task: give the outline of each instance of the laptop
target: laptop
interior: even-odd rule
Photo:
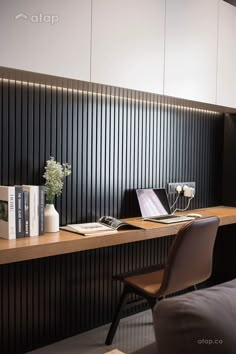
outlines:
[[[195,219],[194,217],[182,216],[172,215],[171,212],[167,194],[165,189],[137,189],[136,192],[142,216],[144,220],[148,220],[150,221],[168,224],[189,221]]]

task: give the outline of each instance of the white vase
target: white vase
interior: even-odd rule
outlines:
[[[54,204],[46,204],[45,209],[45,232],[58,232],[59,230],[59,214],[56,210],[54,206]]]

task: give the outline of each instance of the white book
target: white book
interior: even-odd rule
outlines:
[[[23,191],[28,192],[29,192],[29,235],[30,237],[39,236],[39,186],[29,185],[23,185]]]
[[[15,187],[1,186],[0,187],[0,237],[8,239],[15,239],[16,237],[16,221],[15,216]]]
[[[67,230],[70,231],[86,235],[89,234],[93,234],[103,232],[114,232],[111,227],[105,226],[98,222],[92,222],[90,223],[72,224],[66,226]]]
[[[99,222],[84,223],[78,224],[71,224],[61,227],[62,230],[64,230],[85,235],[98,235],[106,233],[106,234],[111,233],[117,233],[119,229],[120,230],[133,229],[139,229],[140,227],[133,225],[121,220],[115,218],[111,216],[103,216],[97,221]]]

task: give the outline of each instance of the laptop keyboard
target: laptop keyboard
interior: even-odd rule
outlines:
[[[179,216],[175,215],[169,215],[165,216],[153,217],[149,217],[149,219],[160,220],[171,219],[175,218],[179,218]]]

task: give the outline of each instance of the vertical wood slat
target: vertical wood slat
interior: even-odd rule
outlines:
[[[2,142],[2,184],[8,185],[7,184],[9,180],[9,118],[9,96],[8,98],[9,90],[9,85],[6,85],[4,80],[3,82],[2,91],[2,115],[1,119],[2,123],[2,134],[1,138]]]
[[[16,110],[15,103],[15,97],[16,99],[15,90],[15,82],[14,84],[8,86],[8,96],[9,94],[8,101],[8,115],[9,113],[8,122],[8,126],[9,132],[8,130],[9,137],[8,135],[9,143],[9,163],[8,161],[9,167],[9,177],[8,175],[9,180],[9,184],[14,184],[15,168],[15,141],[16,131],[15,110]]]
[[[141,187],[165,187],[167,182],[193,180],[197,183],[196,197],[191,207],[206,207],[220,203],[221,177],[221,159],[218,158],[221,153],[223,141],[223,118],[219,114],[167,105],[165,101],[144,95],[141,102],[136,100],[134,96],[125,97],[120,89],[117,95],[110,91],[105,94],[69,90],[47,86],[0,80],[0,184],[30,184],[43,182],[41,177],[46,159],[53,156],[60,161],[67,161],[72,164],[73,175],[67,179],[62,197],[57,202],[62,224],[95,220],[104,213],[120,217],[137,215],[138,211],[135,193],[135,189]],[[112,275],[157,263],[163,263],[166,259],[173,237],[111,248],[79,253],[3,266],[0,267],[0,285],[2,293],[0,304],[0,350],[2,354],[26,351],[108,322],[111,318],[122,288],[120,284],[111,280]],[[133,306],[126,313],[142,309],[143,305]]]
[[[111,321],[114,310],[122,289],[121,285],[112,281],[112,277],[125,271],[130,271],[157,263],[162,263],[166,260],[173,237],[146,241],[113,247],[29,261],[0,266],[1,305],[0,310],[1,329],[0,346],[2,354],[22,353],[95,327]],[[147,307],[143,305],[137,305],[135,303],[126,310],[126,314],[131,314]],[[132,296],[129,301],[134,301],[136,297]]]

